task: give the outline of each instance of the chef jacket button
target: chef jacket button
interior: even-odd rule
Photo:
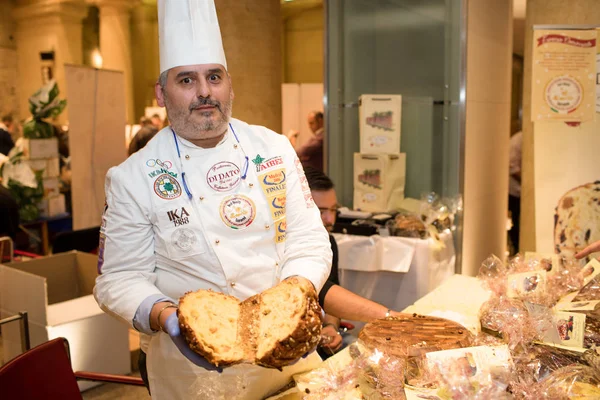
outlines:
[[[189,155],[185,155],[185,159],[188,160],[190,159],[190,156]]]
[[[218,245],[220,242],[219,238],[218,240],[217,238],[215,241],[215,245],[216,243]]]
[[[238,146],[239,145],[235,144],[233,145],[234,149],[237,149]]]
[[[236,283],[237,282],[232,281],[231,283],[230,281],[230,285],[233,289],[235,287]]]
[[[279,266],[279,263],[277,262],[274,264],[277,266]]]
[[[265,229],[269,229],[270,227],[270,225],[269,224],[265,224]]]
[[[253,183],[249,183],[249,187],[253,187]]]
[[[202,202],[204,200],[204,196],[200,196],[199,198]]]

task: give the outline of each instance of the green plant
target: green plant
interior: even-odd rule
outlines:
[[[29,107],[32,117],[25,122],[23,126],[23,136],[26,138],[49,138],[54,136],[54,131],[52,125],[43,119],[55,118],[63,111],[66,106],[66,100],[58,99],[59,91],[56,81],[52,80],[42,87],[33,95],[29,99]]]

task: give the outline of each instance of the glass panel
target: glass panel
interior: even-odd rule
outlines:
[[[359,151],[358,97],[363,94],[402,94],[401,152],[407,154],[407,178],[405,192],[406,197],[420,198],[422,193],[434,191],[443,196],[454,196],[462,192],[462,134],[464,130],[464,96],[463,87],[464,51],[463,0],[327,0],[326,5],[326,70],[325,74],[328,172],[336,184],[341,204],[351,206],[353,201],[353,153]]]

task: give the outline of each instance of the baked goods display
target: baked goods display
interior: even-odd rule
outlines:
[[[398,214],[394,219],[387,224],[391,234],[395,236],[418,238],[422,239],[428,237],[428,231],[425,225],[419,216],[410,214]]]
[[[378,349],[387,355],[398,357],[410,357],[419,356],[428,352],[466,347],[470,346],[473,341],[473,336],[468,330],[458,323],[442,318],[414,314],[403,317],[391,317],[371,322],[365,325],[358,337],[366,348],[373,350]]]
[[[240,303],[237,298],[208,290],[202,290],[187,293],[180,299],[178,315],[182,332],[191,348],[216,366],[227,366],[240,363],[253,363],[272,368],[280,368],[289,364],[316,347],[320,339],[322,319],[321,310],[314,287],[308,280],[300,277],[292,277],[271,288]]]
[[[566,256],[572,256],[579,250],[600,239],[600,181],[596,181],[570,190],[560,199],[555,211],[554,242],[556,252]]]

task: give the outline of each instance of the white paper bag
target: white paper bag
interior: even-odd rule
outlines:
[[[398,208],[400,203],[404,197],[404,192],[406,177],[406,153],[390,154],[368,154],[354,153],[354,209],[373,212],[390,211]]]
[[[402,95],[369,95],[365,94],[360,96],[359,101],[360,152],[364,154],[395,154],[400,153]]]

